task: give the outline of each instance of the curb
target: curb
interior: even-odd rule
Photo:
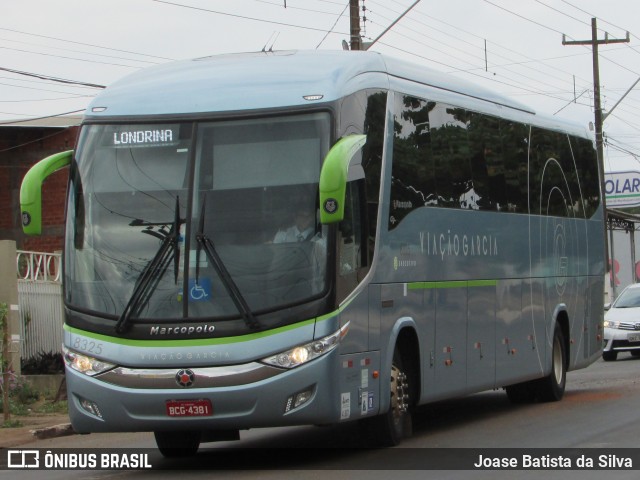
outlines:
[[[73,435],[76,433],[73,429],[71,423],[66,423],[38,429],[28,431],[35,437],[39,439],[46,439]]]

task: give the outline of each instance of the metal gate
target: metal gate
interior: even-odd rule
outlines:
[[[16,267],[18,278],[18,295],[20,310],[20,322],[21,358],[26,359],[36,356],[40,353],[60,352],[63,340],[63,325],[64,321],[61,276],[61,254],[56,253],[29,252],[17,250]]]

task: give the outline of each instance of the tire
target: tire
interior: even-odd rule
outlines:
[[[544,402],[557,401],[561,400],[564,394],[566,385],[566,377],[568,361],[568,357],[564,335],[559,324],[556,324],[553,337],[551,361],[552,361],[550,374],[546,377],[538,381],[537,390],[537,396],[539,400]]]
[[[369,438],[377,446],[386,447],[398,445],[403,439],[412,436],[412,388],[411,379],[404,368],[399,349],[395,348],[390,375],[390,407],[386,413],[366,420],[367,431]]]
[[[608,362],[612,361],[616,361],[618,353],[617,351],[603,351],[602,353],[602,357],[604,361]]]
[[[163,456],[169,458],[194,456],[197,452],[200,444],[201,432],[197,431],[162,431],[154,433],[155,438],[158,449]]]

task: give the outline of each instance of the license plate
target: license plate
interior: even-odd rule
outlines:
[[[211,401],[207,399],[200,399],[198,400],[171,400],[166,402],[166,411],[168,416],[173,417],[211,416],[213,412]]]
[[[640,334],[628,334],[627,338],[628,342],[640,342]]]

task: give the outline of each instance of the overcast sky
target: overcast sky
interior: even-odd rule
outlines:
[[[261,50],[265,45],[277,49],[340,49],[343,40],[349,41],[349,0],[21,0],[0,0],[0,69],[0,110],[0,122],[59,114],[84,109],[98,89],[48,81],[6,71],[6,69],[107,86],[119,78],[144,67],[173,60],[226,53]],[[640,1],[628,0],[422,0],[370,49],[408,60],[476,82],[480,82],[546,114],[561,116],[586,125],[593,121],[593,80],[591,47],[562,45],[562,34],[569,40],[591,40],[591,17],[598,17],[599,38],[623,39],[630,32],[630,42],[599,46],[603,109],[610,110],[640,76]],[[607,140],[605,167],[606,171],[640,170],[640,83],[607,118],[604,129]],[[360,0],[365,7],[363,36],[371,42],[416,0]]]

